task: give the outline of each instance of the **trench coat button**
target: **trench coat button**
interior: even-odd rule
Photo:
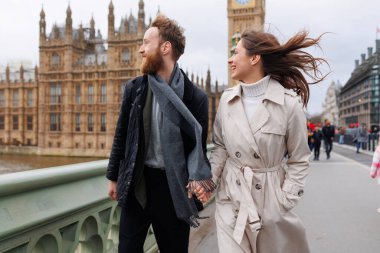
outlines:
[[[257,190],[261,190],[262,189],[262,185],[260,184],[256,184],[255,187]]]
[[[239,185],[240,187],[241,184],[239,179],[236,180],[237,185]]]
[[[235,209],[235,213],[239,213],[239,209]]]
[[[241,153],[239,152],[235,152],[235,156],[238,158],[242,157],[241,156]]]
[[[238,217],[238,215],[235,215],[234,218],[237,219]]]
[[[301,189],[298,193],[298,197],[299,195],[301,197],[304,193],[303,189],[302,191]]]
[[[254,156],[255,159],[259,159],[260,158],[258,154],[257,154],[255,151]]]

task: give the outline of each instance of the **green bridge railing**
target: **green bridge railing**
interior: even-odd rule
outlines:
[[[77,164],[8,174],[0,176],[0,253],[100,253],[117,252],[118,240],[118,227],[120,211],[116,206],[116,202],[109,199],[107,193],[107,186],[108,182],[105,178],[105,174],[108,160],[97,161]],[[152,253],[157,251],[157,246],[151,229],[144,246],[144,251]]]

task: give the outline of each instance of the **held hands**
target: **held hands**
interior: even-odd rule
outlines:
[[[211,197],[213,191],[215,190],[216,186],[214,182],[210,179],[211,180],[191,181],[189,182],[186,188],[188,189],[188,198],[192,198],[192,195],[195,194],[198,199],[203,203],[207,202]]]

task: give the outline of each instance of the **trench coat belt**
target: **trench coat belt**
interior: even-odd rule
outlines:
[[[238,214],[234,230],[233,235],[234,240],[239,244],[241,243],[247,223],[248,223],[250,229],[253,233],[255,238],[257,238],[258,232],[263,228],[263,224],[261,218],[258,213],[257,208],[253,199],[251,191],[252,187],[253,174],[256,172],[263,173],[267,172],[271,172],[279,170],[282,166],[282,164],[269,168],[253,169],[248,166],[240,166],[240,171],[236,174],[240,182],[242,200],[241,200]]]

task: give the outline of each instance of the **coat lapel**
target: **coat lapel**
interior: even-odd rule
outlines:
[[[270,115],[265,105],[266,101],[263,101],[257,109],[253,116],[250,120],[250,126],[253,136],[268,120]]]
[[[254,138],[253,133],[248,120],[246,116],[244,108],[241,99],[240,100],[241,94],[241,88],[239,84],[237,87],[235,87],[231,95],[228,100],[229,105],[228,108],[228,114],[231,120],[235,124],[237,128],[242,134],[253,150],[258,154],[259,154],[258,149],[258,147]]]
[[[145,147],[145,151],[144,158],[147,152],[150,139],[151,126],[152,108],[152,92],[148,85],[147,90],[147,95],[143,111],[143,123]]]

